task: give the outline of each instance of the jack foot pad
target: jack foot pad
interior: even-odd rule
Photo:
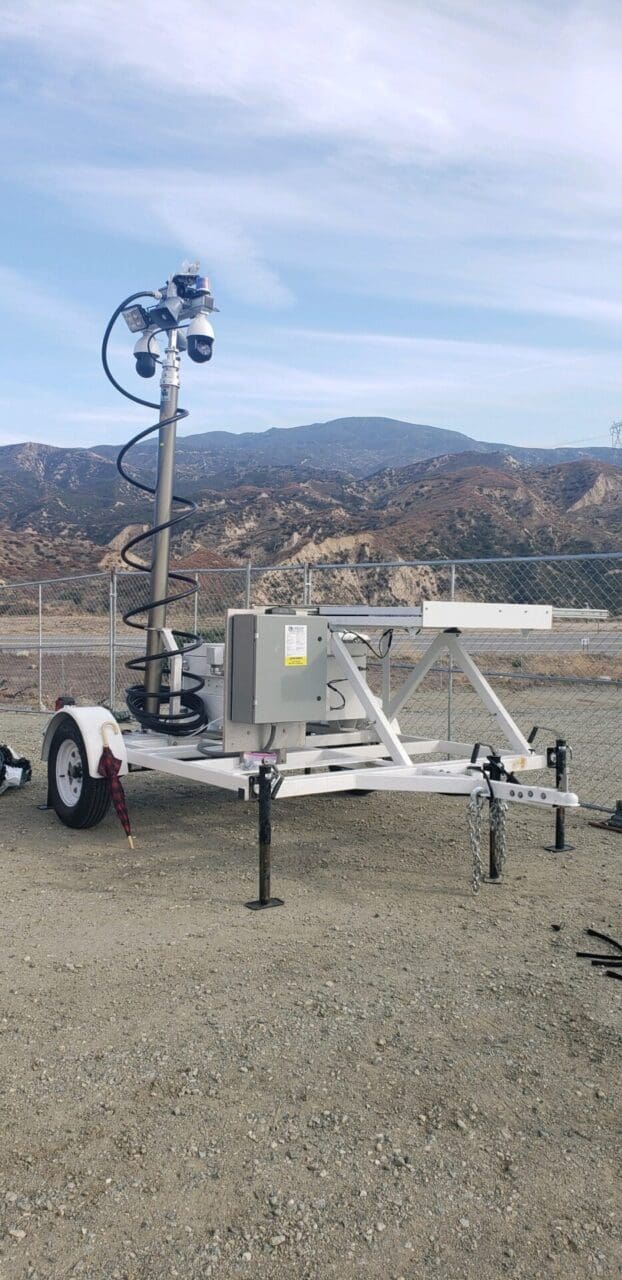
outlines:
[[[559,848],[554,844],[543,847],[545,851],[556,853],[567,852],[575,850],[575,846],[569,844],[565,844]]]
[[[258,911],[276,907],[284,906],[284,900],[277,897],[272,897],[262,902],[260,899],[250,901],[244,904],[249,910]]]

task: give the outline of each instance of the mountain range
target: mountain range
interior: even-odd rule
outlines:
[[[193,498],[199,508],[174,540],[175,559],[199,568],[226,564],[364,560],[450,556],[474,556],[622,550],[622,470],[612,449],[564,449],[526,448],[481,442],[457,432],[381,418],[345,418],[326,423],[255,433],[210,432],[178,439],[177,490]],[[29,443],[0,447],[0,576],[7,581],[117,566],[123,538],[150,522],[150,501],[122,481],[115,468],[116,447],[66,448]],[[156,447],[151,442],[138,446],[128,457],[129,470],[151,482],[155,469]]]
[[[581,449],[577,447],[551,449],[513,446],[479,441],[465,434],[428,425],[411,423],[383,417],[350,417],[289,428],[274,428],[261,432],[234,433],[214,431],[180,437],[178,441],[178,461],[183,468],[191,467],[203,478],[221,475],[225,477],[253,466],[314,467],[330,465],[330,469],[352,476],[366,476],[386,467],[400,467],[435,456],[464,452],[489,453],[505,453],[526,465],[568,462],[584,457],[594,457],[606,462],[614,460],[615,450],[606,447]],[[153,444],[143,442],[132,455],[143,463],[153,452]],[[102,445],[93,450],[98,454],[115,459],[117,446]]]

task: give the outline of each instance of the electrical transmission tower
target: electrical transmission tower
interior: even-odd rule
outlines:
[[[612,422],[610,429],[611,443],[611,447],[614,451],[614,461],[618,461],[622,456],[622,421]]]

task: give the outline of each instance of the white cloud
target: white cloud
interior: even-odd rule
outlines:
[[[43,60],[48,89],[56,67],[57,89],[99,104],[103,139],[113,116],[116,147],[120,105],[127,101],[136,145],[142,141],[150,160],[112,167],[83,161],[53,167],[40,155],[30,170],[48,197],[55,193],[92,221],[118,233],[198,252],[215,264],[225,289],[243,302],[273,307],[291,305],[295,288],[288,276],[305,270],[362,294],[374,272],[382,296],[619,324],[622,314],[616,292],[622,264],[619,210],[622,199],[622,76],[622,27],[616,0],[543,5],[535,0],[515,0],[494,10],[486,0],[386,0],[383,4],[335,0],[294,7],[280,0],[201,1],[180,22],[179,9],[164,0],[109,0],[101,6],[75,0],[5,0],[2,18],[5,38],[36,49]],[[82,153],[92,156],[93,123],[90,119]],[[152,157],[155,136],[165,156]],[[12,170],[28,168],[17,154]]]
[[[265,261],[251,233],[263,217],[255,202],[263,194],[250,178],[243,182],[239,202],[235,201],[233,192],[228,186],[183,170],[146,170],[135,167],[125,169],[88,167],[65,170],[56,191],[60,199],[83,208],[94,223],[134,237],[138,241],[178,246],[179,258],[195,254],[204,263],[217,263],[220,281],[240,300],[269,307],[281,307],[292,302],[292,293],[276,272]],[[43,189],[49,184],[52,176],[47,169],[38,177]]]
[[[66,68],[95,68],[108,77],[117,96],[127,91],[133,81],[165,95],[225,103],[246,109],[245,125],[253,131],[356,140],[365,148],[378,147],[401,160],[435,155],[461,162],[487,155],[504,165],[519,158],[564,153],[588,157],[622,155],[619,129],[621,28],[616,0],[542,5],[534,0],[518,0],[493,9],[486,0],[383,0],[316,0],[312,6],[291,5],[282,0],[231,0],[226,6],[211,0],[181,10],[167,0],[111,0],[95,6],[88,0],[4,0],[2,22],[5,38],[29,42]]]
[[[91,348],[102,327],[95,314],[67,294],[65,281],[57,293],[53,287],[53,281],[45,285],[31,275],[0,263],[0,293],[4,315],[14,324],[28,325],[21,330],[24,343],[32,333],[46,333],[46,344],[58,344],[81,348]]]
[[[279,169],[202,175],[188,169],[76,166],[62,171],[56,195],[101,227],[134,235],[137,240],[170,245],[196,253],[214,274],[216,285],[243,302],[270,308],[291,305],[295,300],[289,277],[309,273],[317,297],[336,288],[361,296],[429,302],[440,305],[578,319],[621,328],[622,302],[618,284],[622,274],[622,236],[616,227],[577,206],[569,182],[545,186],[522,208],[518,188],[501,189],[490,174],[474,190],[472,180],[444,174],[422,184],[418,174],[365,165],[357,171],[339,164],[324,167],[320,183],[312,164],[293,161]],[[50,187],[51,172],[46,168],[32,179],[43,189]],[[305,298],[298,285],[298,304],[305,306]]]
[[[607,444],[607,425],[616,412],[620,376],[618,353],[589,353],[561,348],[503,343],[411,338],[379,332],[273,327],[237,335],[231,343],[217,342],[214,359],[208,366],[184,365],[181,402],[192,414],[180,429],[180,435],[218,429],[251,430],[354,415],[379,415],[449,427],[488,440],[525,441],[524,421],[531,421],[537,443],[557,444],[596,434],[603,423],[601,444]],[[26,395],[0,396],[0,421],[12,424],[1,443],[28,438],[61,445],[119,443],[150,423],[150,411],[126,406],[99,376],[89,400],[78,385],[66,396],[33,386]],[[130,390],[144,393],[146,387],[134,375],[130,335],[124,353],[120,345],[116,370]],[[581,429],[577,429],[576,414],[582,414]]]
[[[281,0],[205,0],[181,8],[164,0],[56,0],[4,0],[0,21],[14,66],[34,54],[29,121],[17,94],[4,154],[15,184],[34,188],[46,208],[59,201],[72,225],[94,228],[144,262],[149,251],[198,255],[230,305],[218,323],[224,336],[209,380],[210,425],[271,425],[324,414],[371,412],[433,420],[475,431],[493,438],[545,427],[563,438],[565,417],[585,417],[590,431],[621,392],[616,355],[591,348],[617,335],[622,325],[622,236],[618,215],[622,199],[622,27],[617,0],[511,0],[497,7],[484,0],[320,0],[304,7]],[[244,308],[289,308],[293,323],[288,335],[268,329],[261,358]],[[477,343],[420,339],[431,308],[442,310],[444,334],[464,334],[475,315],[487,340]],[[541,324],[544,340],[493,341],[498,312],[516,331]],[[302,335],[325,313],[331,337]],[[350,337],[338,325],[369,326],[369,335]],[[85,432],[99,397],[91,410],[72,409]],[[397,340],[381,331],[392,317],[403,331]],[[10,295],[19,302],[20,280],[4,276]],[[49,155],[47,137],[70,141]],[[192,370],[189,385],[207,387]],[[39,307],[50,308],[46,287]]]
[[[183,402],[192,408],[192,417],[182,430],[192,432],[217,428],[225,420],[241,430],[352,415],[380,415],[450,427],[486,440],[524,440],[524,420],[532,421],[539,443],[562,444],[582,435],[595,435],[602,420],[602,444],[608,443],[607,425],[615,408],[620,377],[617,352],[589,354],[580,350],[498,343],[404,338],[386,334],[276,328],[243,340],[244,353],[221,347],[207,373],[189,369],[185,371]],[[570,425],[577,411],[585,413],[583,432]]]

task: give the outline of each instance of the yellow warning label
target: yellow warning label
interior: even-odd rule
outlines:
[[[284,665],[289,667],[294,666],[304,666],[308,665],[307,652],[307,624],[285,624]]]

